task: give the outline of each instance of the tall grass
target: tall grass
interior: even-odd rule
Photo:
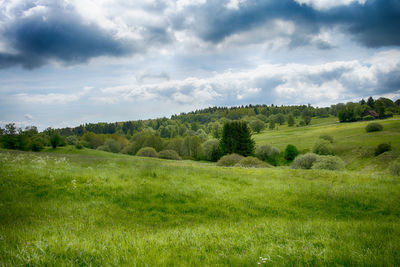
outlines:
[[[400,185],[397,177],[367,174],[358,172],[338,172],[315,170],[221,168],[211,164],[205,164],[188,161],[170,161],[118,155],[97,151],[77,151],[75,155],[72,150],[67,153],[35,153],[0,151],[0,263],[7,266],[22,265],[31,266],[64,265],[90,266],[175,265],[194,266],[215,265],[254,266],[259,262],[268,265],[397,265],[400,260]],[[260,256],[266,260],[260,262]]]

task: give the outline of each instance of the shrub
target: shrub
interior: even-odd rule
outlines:
[[[298,154],[298,152],[297,148],[293,145],[289,144],[289,146],[288,144],[285,150],[284,158],[287,160],[291,161],[295,159],[295,158]]]
[[[81,141],[79,141],[75,144],[75,148],[80,149],[82,149],[84,146]]]
[[[392,162],[389,167],[389,170],[391,174],[396,176],[400,176],[400,161],[399,159],[397,160]]]
[[[365,117],[364,115],[363,120],[368,121],[376,119],[372,116],[370,115],[369,115],[366,116]]]
[[[39,151],[43,149],[44,147],[44,141],[37,137],[33,137],[31,141],[30,147],[32,151],[38,152]]]
[[[66,136],[65,140],[68,145],[75,145],[78,141],[78,137],[75,135],[71,135],[67,137]]]
[[[279,149],[276,148],[269,145],[264,145],[256,148],[256,155],[260,160],[267,161],[272,164],[275,165],[277,161],[279,154]]]
[[[235,166],[249,168],[255,168],[270,167],[270,165],[266,163],[255,157],[249,156],[247,157],[242,159],[239,163],[235,164]]]
[[[241,161],[244,157],[242,155],[236,154],[229,154],[224,156],[217,162],[217,166],[233,166]]]
[[[110,152],[115,153],[116,153],[120,152],[121,148],[121,146],[116,140],[109,138],[111,139],[107,139],[104,144],[106,146],[108,146]]]
[[[333,137],[329,135],[325,134],[322,135],[321,134],[319,138],[330,142],[331,143],[335,142],[334,141]]]
[[[365,127],[367,128],[365,128],[367,132],[381,131],[383,130],[383,126],[381,124],[377,123],[370,123]]]
[[[159,157],[159,158],[166,159],[177,160],[181,160],[181,159],[178,153],[174,150],[166,149],[168,150],[163,150],[158,153]]]
[[[110,138],[106,140],[103,145],[100,146],[96,149],[100,150],[115,153],[119,153],[121,149],[121,145],[115,140]]]
[[[217,139],[210,139],[203,143],[202,146],[204,154],[206,160],[213,161],[217,161],[218,159],[219,144],[219,140]]]
[[[158,157],[158,153],[156,151],[153,147],[143,147],[145,148],[141,148],[136,154],[137,156],[146,157]]]
[[[387,143],[384,143],[380,144],[376,147],[375,152],[375,156],[377,156],[383,153],[391,150],[391,145]]]
[[[332,146],[330,142],[325,140],[318,140],[315,144],[313,148],[313,152],[320,155],[333,155],[333,150]]]
[[[268,157],[268,153],[269,154],[272,147],[269,145],[261,145],[263,146],[258,146],[256,149],[256,156],[261,160],[266,161]]]
[[[292,162],[291,167],[295,169],[311,169],[312,166],[317,159],[318,157],[319,156],[313,153],[307,153],[307,154],[296,157],[294,161]]]
[[[312,166],[312,169],[317,169],[336,170],[340,170],[344,169],[345,165],[342,159],[338,157],[334,156],[319,156]]]
[[[124,148],[121,152],[124,154],[133,155],[137,154],[134,152],[136,152],[136,148],[134,143],[131,143],[126,146]]]

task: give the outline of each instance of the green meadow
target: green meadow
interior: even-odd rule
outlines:
[[[346,171],[311,170],[295,170],[285,166],[263,169],[218,167],[213,163],[189,161],[175,161],[131,156],[87,149],[78,150],[72,146],[50,149],[38,153],[0,150],[0,266],[237,266],[399,266],[400,259],[400,177],[390,175],[387,169],[388,163],[400,155],[400,117],[379,121],[385,129],[381,132],[365,133],[366,122],[337,123],[335,118],[316,119],[307,127],[279,126],[279,130],[266,130],[253,136],[257,144],[270,144],[282,150],[289,144],[295,144],[302,153],[309,151],[322,133],[334,136],[334,152],[346,162]],[[393,150],[376,157],[373,153],[376,146],[383,142],[390,142]]]

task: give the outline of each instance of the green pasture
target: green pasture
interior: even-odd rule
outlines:
[[[390,176],[386,172],[295,170],[287,168],[248,169],[216,167],[214,163],[150,159],[91,150],[66,147],[39,153],[0,150],[0,266],[264,266],[397,266],[400,261],[400,190],[399,177]],[[283,148],[286,143],[294,143],[302,149],[309,149],[312,143],[306,137],[316,139],[320,133],[331,133],[335,137],[337,148],[356,141],[352,134],[361,136],[364,123],[339,125],[330,123],[325,124],[267,132],[255,136],[258,143],[268,143]],[[386,131],[371,135],[369,146],[373,146],[377,135],[399,128],[394,119],[382,121]],[[399,141],[390,136],[394,146]],[[299,138],[295,138],[293,131],[298,131]]]
[[[400,115],[389,119],[373,121],[383,125],[383,131],[377,132],[366,132],[364,127],[372,121],[366,121],[347,123],[339,123],[336,117],[313,119],[311,125],[302,127],[289,127],[286,125],[278,126],[278,130],[271,130],[267,129],[260,133],[252,136],[258,145],[268,144],[278,148],[283,152],[287,144],[293,144],[303,153],[312,151],[313,146],[320,136],[324,134],[331,135],[334,139],[333,147],[335,154],[343,159],[347,163],[347,168],[352,170],[381,171],[386,169],[389,162],[396,158],[400,155]],[[374,156],[374,150],[380,143],[390,143],[393,150],[378,158]]]

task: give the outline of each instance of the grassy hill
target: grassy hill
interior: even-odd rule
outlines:
[[[336,155],[341,157],[347,164],[347,169],[352,170],[380,171],[387,168],[388,162],[396,158],[400,155],[400,116],[396,116],[390,119],[374,121],[383,125],[383,131],[366,133],[365,128],[370,122],[339,123],[336,117],[313,119],[311,125],[303,127],[289,127],[286,125],[278,126],[278,130],[265,130],[261,133],[253,136],[258,145],[267,144],[272,145],[283,151],[287,144],[293,144],[302,152],[312,151],[313,146],[322,134],[326,134],[332,136],[334,140],[333,148]],[[379,143],[390,143],[392,147],[392,151],[378,157],[374,157],[374,151]]]
[[[271,144],[283,150],[288,143],[294,144],[304,151],[310,150],[320,134],[331,134],[335,139],[334,148],[337,155],[345,159],[347,171],[295,170],[284,167],[260,169],[224,168],[211,163],[143,158],[87,149],[77,150],[71,146],[37,153],[0,150],[0,265],[50,266],[54,265],[101,266],[168,266],[174,265],[193,266],[254,266],[260,264],[268,266],[297,265],[396,266],[400,261],[400,179],[386,172],[387,157],[395,157],[399,152],[400,119],[396,118],[379,121],[385,127],[383,132],[365,133],[365,122],[339,124],[332,118],[314,120],[310,126],[294,128],[283,126],[277,131],[266,131],[254,136],[258,144]],[[378,157],[369,154],[380,142],[392,142],[393,151]]]

